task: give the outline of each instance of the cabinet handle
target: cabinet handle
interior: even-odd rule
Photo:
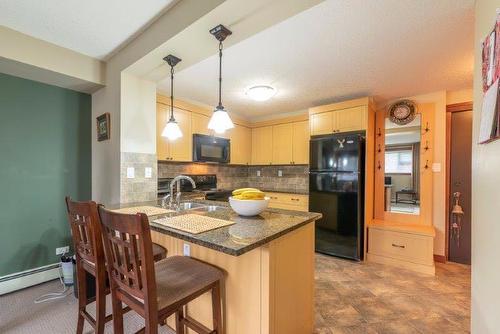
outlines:
[[[299,199],[297,198],[293,198],[290,200],[295,201],[299,201]]]
[[[403,248],[404,250],[405,246],[406,245],[400,245],[392,243],[392,247]]]

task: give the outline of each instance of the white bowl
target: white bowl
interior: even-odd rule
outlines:
[[[270,199],[269,197],[265,197],[261,200],[242,200],[236,199],[232,197],[229,197],[229,203],[232,209],[237,213],[242,216],[253,216],[258,215],[265,210],[268,206]]]

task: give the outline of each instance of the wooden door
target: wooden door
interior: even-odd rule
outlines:
[[[471,264],[471,173],[472,129],[472,111],[451,112],[450,168],[449,201],[449,235],[448,239],[449,251],[448,256],[450,261],[467,264]],[[459,203],[465,215],[457,216],[452,213],[454,202],[453,194],[460,192]],[[454,223],[458,224],[454,228]]]
[[[300,122],[294,122],[292,125],[292,160],[293,164],[309,164],[309,142],[310,138],[309,131],[309,121],[302,121]]]
[[[293,132],[292,123],[286,123],[272,126],[272,164],[292,164],[292,134]]]
[[[252,128],[252,158],[251,160],[253,165],[267,165],[272,164],[272,146],[273,139],[272,126],[265,126],[267,127]]]
[[[335,119],[334,130],[337,132],[341,132],[356,131],[360,130],[365,129],[365,122],[366,106],[359,106],[357,107],[349,108],[335,111]]]
[[[174,114],[175,118],[178,123],[183,135],[182,137],[170,142],[170,155],[173,161],[192,161],[192,142],[191,119],[191,112],[186,111],[179,109],[174,109]]]
[[[315,135],[330,134],[333,132],[334,120],[334,112],[325,112],[323,113],[311,115],[311,135]]]
[[[210,135],[210,130],[208,129],[209,117],[205,115],[192,112],[191,116],[192,132],[194,134],[199,134]]]
[[[252,138],[251,129],[240,125],[235,125],[236,128],[232,129],[230,136],[231,154],[230,164],[249,164],[251,157],[251,150]]]
[[[166,137],[162,137],[161,134],[167,122],[168,112],[168,106],[158,103],[157,106],[156,134],[156,138],[157,146],[156,150],[157,152],[157,160],[170,160],[169,143],[168,139]]]

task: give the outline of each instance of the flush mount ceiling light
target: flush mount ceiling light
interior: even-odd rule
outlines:
[[[173,96],[173,84],[174,70],[174,66],[181,61],[181,59],[172,55],[169,55],[163,58],[168,64],[171,68],[171,94],[170,98],[171,102],[170,109],[170,117],[167,123],[162,132],[161,136],[166,137],[172,141],[182,137],[182,132],[177,122],[174,117]]]
[[[254,86],[247,89],[246,94],[248,96],[252,99],[256,101],[265,101],[269,99],[275,95],[276,91],[273,87],[265,85],[257,85],[259,86]]]
[[[231,31],[222,25],[219,25],[209,31],[219,42],[219,101],[210,120],[208,125],[208,129],[214,130],[215,132],[220,134],[224,132],[229,129],[234,128],[234,125],[227,112],[224,108],[221,101],[221,90],[222,76],[221,72],[222,64],[222,56],[223,42],[227,36],[231,35],[233,33]]]

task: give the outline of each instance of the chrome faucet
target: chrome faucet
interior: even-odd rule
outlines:
[[[179,207],[181,198],[180,181],[184,179],[190,181],[194,190],[196,187],[195,181],[190,177],[185,175],[179,175],[175,177],[174,178],[170,184],[170,194],[167,194],[162,200],[162,205],[164,206],[166,202],[167,199],[169,199],[169,207],[172,208],[173,206],[173,193],[175,185],[177,185],[176,196],[176,206]]]

